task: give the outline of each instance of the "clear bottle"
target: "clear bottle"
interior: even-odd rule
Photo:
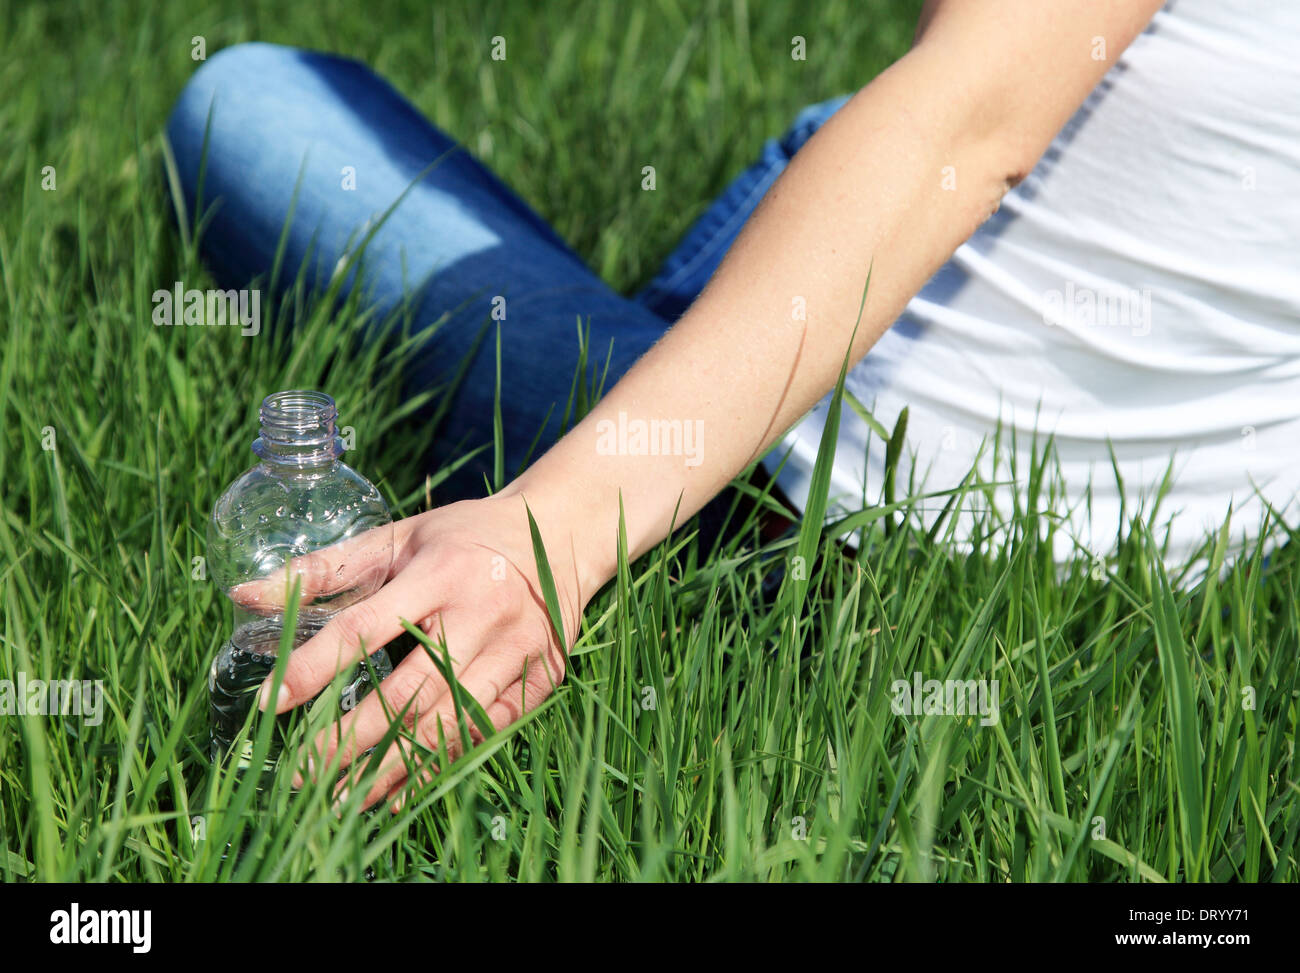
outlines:
[[[388,577],[394,551],[390,510],[375,486],[338,459],[345,450],[336,429],[337,412],[333,398],[319,391],[284,391],[267,396],[260,409],[260,434],[251,447],[261,461],[237,478],[215,503],[208,529],[208,568],[214,580],[234,603],[234,632],[213,661],[209,675],[212,756],[215,763],[226,759],[265,678],[273,671],[285,619],[286,596],[296,575],[302,584],[293,642],[295,649],[321,628],[331,616],[377,592]],[[349,674],[339,703],[344,713],[372,688],[370,671],[359,663]],[[380,680],[393,670],[387,653],[382,649],[370,655],[370,663]],[[268,775],[274,768],[284,741],[277,736],[263,770]],[[250,765],[252,739],[234,759],[241,771]]]

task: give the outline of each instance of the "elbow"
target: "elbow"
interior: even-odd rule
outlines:
[[[1036,166],[1041,155],[1040,151],[1027,148],[1023,138],[1009,135],[1000,137],[997,151],[998,169],[1005,187],[1004,192],[1009,191],[1021,183]]]
[[[1023,140],[1012,135],[996,134],[985,139],[981,152],[980,170],[983,174],[984,198],[986,203],[984,216],[985,220],[997,212],[1004,197],[1024,180],[1037,164],[1039,153],[1027,150]]]

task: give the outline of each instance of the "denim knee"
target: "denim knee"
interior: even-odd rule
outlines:
[[[211,108],[215,98],[238,100],[254,99],[274,87],[276,78],[298,66],[299,49],[263,42],[246,42],[222,49],[203,61],[182,90],[169,116],[166,133],[179,165],[189,164],[197,166]]]

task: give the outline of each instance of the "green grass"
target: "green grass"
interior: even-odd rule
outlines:
[[[234,871],[220,851],[241,827],[252,846],[236,877],[285,879],[604,880],[1296,880],[1300,803],[1293,763],[1300,637],[1298,545],[1281,548],[1264,574],[1257,550],[1199,584],[1163,567],[1143,522],[1135,522],[1104,567],[1085,557],[1059,571],[1050,556],[1057,499],[1045,454],[1019,458],[1030,470],[1016,507],[977,551],[960,555],[917,526],[914,490],[840,522],[806,518],[797,537],[762,548],[738,541],[709,557],[686,532],[620,573],[588,610],[567,681],[544,707],[452,765],[400,815],[335,816],[320,789],[291,793],[282,774],[263,815],[231,778],[212,783],[206,755],[206,668],[230,625],[224,597],[194,573],[212,500],[244,465],[259,399],[280,387],[324,387],[359,433],[351,462],[377,482],[402,515],[422,509],[428,434],[406,421],[392,353],[347,342],[367,320],[355,304],[330,317],[309,302],[294,336],[272,326],[254,340],[227,329],[153,328],[148,295],[180,278],[199,287],[204,276],[173,226],[157,132],[191,68],[190,37],[204,34],[209,50],[255,37],[360,55],[517,187],[618,288],[642,283],[700,209],[802,105],[858,86],[906,48],[916,4],[826,5],[804,16],[783,5],[642,3],[622,19],[596,1],[534,11],[522,4],[316,3],[285,22],[275,4],[171,4],[152,14],[131,3],[0,4],[0,678],[103,678],[109,707],[98,728],[72,717],[0,717],[0,878],[194,881]],[[891,682],[924,677],[1000,681],[1000,721],[894,715]],[[484,53],[493,34],[508,37],[508,62],[492,65]],[[658,166],[659,192],[638,188],[645,159]],[[808,37],[809,61],[789,61],[791,35]],[[41,191],[44,165],[57,167],[57,191]],[[763,580],[780,565],[786,578],[763,598]],[[839,541],[860,529],[866,540],[855,554]],[[979,491],[953,501],[978,506]]]

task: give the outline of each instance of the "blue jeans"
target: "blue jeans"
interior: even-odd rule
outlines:
[[[632,298],[618,294],[597,277],[543,219],[369,68],[350,58],[253,42],[221,50],[201,66],[182,91],[166,128],[192,215],[208,126],[202,207],[217,206],[201,238],[201,254],[222,287],[239,287],[260,276],[268,280],[283,231],[288,226],[278,283],[291,282],[303,270],[308,286],[324,291],[340,262],[406,192],[365,248],[360,269],[350,281],[381,319],[407,302],[416,330],[433,324],[405,371],[410,392],[447,385],[467,357],[471,361],[438,431],[437,463],[491,441],[497,366],[491,324],[500,317],[505,473],[518,473],[535,441],[542,450],[558,438],[578,359],[577,320],[589,321],[592,368],[602,368],[610,348],[607,388],[655,342],[701,291],[755,206],[801,145],[846,99],[838,98],[804,110],[784,137],[767,142],[758,161],[740,175],[696,222],[647,288]],[[480,495],[492,462],[490,447],[459,472],[441,500]]]

